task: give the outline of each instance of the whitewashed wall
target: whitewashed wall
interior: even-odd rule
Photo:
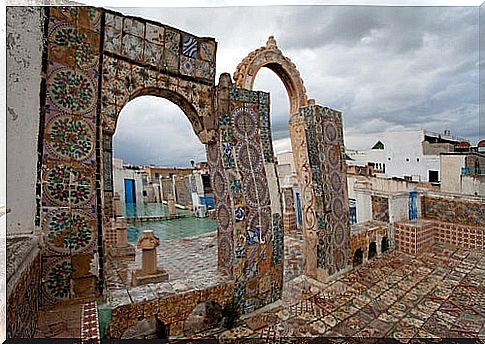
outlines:
[[[7,71],[7,171],[7,207],[9,211],[7,218],[7,234],[31,233],[35,228],[37,162],[40,104],[40,96],[43,38],[44,9],[40,7],[7,7],[6,14],[6,39],[7,51],[6,55]]]

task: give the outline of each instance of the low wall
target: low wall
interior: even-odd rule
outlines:
[[[223,307],[231,303],[234,293],[234,282],[220,280],[216,284],[212,278],[204,284],[204,280],[193,281],[195,285],[189,286],[183,284],[169,283],[152,284],[126,289],[110,290],[109,303],[112,308],[112,322],[107,328],[107,335],[113,338],[121,338],[127,329],[138,324],[140,319],[144,319],[155,316],[162,321],[167,328],[170,336],[178,336],[183,334],[184,322],[199,303],[214,301]]]
[[[482,198],[474,197],[455,196],[444,194],[431,194],[429,193],[422,197],[422,214],[424,219],[471,226],[485,227],[485,203]]]
[[[6,332],[8,338],[30,338],[34,335],[38,318],[41,296],[40,290],[41,280],[41,256],[37,238],[32,236],[7,237],[7,327]]]
[[[396,247],[398,251],[413,255],[417,255],[423,252],[435,242],[439,242],[449,244],[468,249],[476,249],[481,250],[485,249],[485,227],[463,225],[454,223],[429,220],[419,220],[421,221],[396,223],[395,226]]]
[[[434,222],[435,240],[441,242],[451,244],[469,249],[485,249],[485,227],[471,226],[441,222]]]
[[[434,241],[434,223],[430,221],[416,221],[412,222],[405,222],[395,223],[395,232],[396,250],[412,255],[416,255],[421,252],[423,252],[423,249],[432,245]]]

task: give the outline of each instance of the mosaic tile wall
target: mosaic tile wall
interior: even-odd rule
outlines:
[[[388,198],[386,197],[372,195],[371,197],[372,207],[372,219],[377,221],[388,222],[389,222],[389,205]]]
[[[106,11],[104,34],[102,107],[103,130],[110,134],[114,133],[118,115],[125,103],[137,96],[143,94],[158,95],[167,98],[180,106],[190,120],[197,135],[203,129],[202,118],[211,115],[212,106],[211,89],[214,85],[216,53],[216,41],[211,38],[200,38],[168,26],[138,18],[129,17],[110,11]]]
[[[485,203],[482,201],[474,201],[459,200],[451,198],[441,197],[429,195],[422,196],[422,213],[424,218],[434,220],[472,226],[485,227]]]
[[[283,234],[281,216],[281,210],[272,208],[271,198],[266,169],[275,168],[269,124],[269,94],[228,87],[219,91],[219,145],[208,146],[208,158],[211,162],[213,187],[216,201],[216,215],[219,220],[218,238],[220,254],[226,255],[219,259],[223,269],[232,273],[235,280],[234,304],[240,313],[249,313],[267,304],[280,299],[283,275]]]
[[[396,223],[396,246],[397,250],[413,255],[419,254],[429,248],[435,242],[439,242],[449,244],[467,249],[474,249],[481,250],[485,249],[485,229],[482,227],[470,226],[447,222],[442,222],[430,220],[425,220],[411,223]]]
[[[316,252],[305,252],[309,254],[317,254],[317,269],[322,269],[328,277],[347,268],[351,258],[350,251],[350,230],[348,213],[347,187],[345,169],[345,162],[343,158],[344,150],[341,113],[326,107],[316,105],[301,108],[300,113],[305,119],[308,154],[311,168],[312,184],[315,197],[315,202],[314,206],[316,218],[316,227],[318,240]]]
[[[485,249],[485,227],[469,226],[454,223],[450,223],[434,221],[434,237],[436,241],[452,244],[456,246],[463,247],[469,249]]]
[[[9,295],[6,305],[7,309],[6,330],[6,334],[7,338],[32,338],[35,332],[37,323],[41,296],[39,294],[41,287],[41,255],[38,253],[32,261],[22,263],[27,265],[21,275],[13,290],[9,291]],[[21,252],[14,252],[18,254]]]
[[[41,195],[41,206],[42,228],[45,235],[45,244],[42,263],[42,282],[43,302],[54,303],[95,292],[94,284],[97,277],[92,272],[98,247],[97,236],[97,207],[96,194],[99,187],[97,168],[96,131],[98,116],[98,95],[101,12],[97,9],[85,7],[49,7],[48,12],[46,30],[47,44],[44,65],[45,79],[45,97],[41,99],[41,115],[44,121],[43,129]]]
[[[97,234],[102,221],[107,227],[113,214],[112,141],[118,115],[125,103],[139,95],[152,95],[164,97],[179,105],[191,122],[195,132],[204,143],[208,142],[215,131],[213,92],[214,84],[216,41],[211,38],[201,38],[164,25],[137,18],[127,17],[111,11],[87,7],[52,7],[47,9],[46,37],[43,93],[41,97],[42,166],[40,195],[41,221],[46,240],[42,263],[43,297],[45,303],[56,303],[96,293],[96,282],[102,282],[102,237]]]

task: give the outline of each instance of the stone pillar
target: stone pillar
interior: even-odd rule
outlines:
[[[152,274],[156,272],[157,266],[157,251],[155,246],[154,248],[152,248],[142,249],[142,268],[141,270],[143,274]]]
[[[176,210],[175,201],[173,197],[169,197],[168,202],[168,206],[169,216],[175,216],[176,214]]]
[[[115,218],[123,216],[122,207],[121,209],[120,195],[116,192],[115,192],[113,197],[113,201],[114,213]]]
[[[160,239],[155,236],[151,230],[146,230],[138,241],[137,248],[142,250],[142,268],[134,271],[132,277],[132,285],[135,286],[143,284],[162,282],[167,281],[169,277],[168,273],[163,269],[157,267],[157,248],[160,244]]]
[[[125,258],[129,258],[134,259],[135,255],[135,250],[134,246],[128,243],[127,230],[127,223],[125,218],[118,217],[114,221],[114,226],[116,233],[116,243],[109,248],[109,255],[113,258],[119,258],[117,259]]]

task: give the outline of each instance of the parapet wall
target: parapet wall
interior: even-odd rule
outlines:
[[[21,237],[11,237],[7,239],[7,334],[7,338],[26,338],[33,337],[36,327],[38,316],[41,297],[40,291],[41,279],[41,256],[37,238],[29,236],[23,236]]]
[[[396,223],[395,226],[396,247],[398,251],[413,255],[417,255],[423,252],[435,242],[450,244],[468,249],[476,249],[481,250],[485,249],[485,227],[461,225],[456,223],[427,220],[420,220],[422,221]]]
[[[234,281],[221,281],[216,284],[204,285],[204,281],[199,281],[195,284],[190,286],[173,283],[182,290],[174,290],[170,283],[166,283],[147,285],[128,289],[110,290],[110,302],[113,306],[112,313],[112,321],[107,330],[108,336],[115,338],[122,338],[124,333],[131,327],[136,326],[140,319],[145,319],[154,316],[161,320],[168,329],[170,336],[178,336],[183,334],[184,326],[185,321],[198,304],[210,301],[214,301],[223,307],[231,303],[234,292]]]
[[[463,225],[472,226],[485,227],[485,203],[483,198],[473,197],[460,197],[443,194],[431,194],[427,193],[422,198],[422,213],[424,219]]]

